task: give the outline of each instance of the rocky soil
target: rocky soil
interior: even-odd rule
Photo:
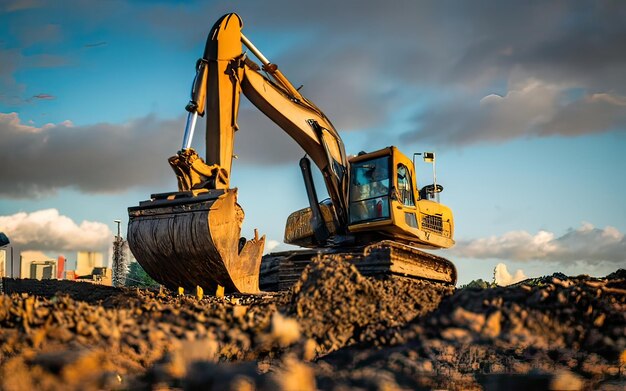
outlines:
[[[82,282],[17,280],[4,279],[0,303],[0,390],[97,389],[282,390],[347,389],[378,390],[413,389],[492,390],[585,389],[626,390],[626,270],[620,270],[604,278],[552,276],[531,280],[506,288],[455,289],[441,285],[400,279],[374,279],[363,277],[352,265],[328,256],[311,264],[290,292],[258,295],[214,297],[179,296],[173,293],[97,286]]]

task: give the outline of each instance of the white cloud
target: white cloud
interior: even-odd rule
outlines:
[[[107,225],[99,222],[83,221],[78,224],[68,217],[59,214],[57,209],[47,209],[29,213],[22,212],[7,216],[0,216],[0,230],[8,236],[12,244],[25,250],[48,251],[106,251],[113,238],[113,234]]]
[[[482,259],[496,259],[514,261],[542,261],[566,263],[579,262],[591,264],[602,262],[626,265],[626,240],[624,234],[615,228],[608,226],[603,229],[596,228],[588,223],[584,223],[577,229],[571,229],[563,235],[558,237],[553,233],[541,230],[534,235],[525,231],[516,231],[508,232],[502,235],[457,242],[457,244],[451,251],[456,254],[464,257]]]
[[[279,246],[281,245],[281,242],[280,242],[276,240],[267,240],[265,244],[265,253],[269,253],[271,252]]]
[[[516,270],[516,271],[512,276],[508,271],[506,265],[503,263],[498,263],[495,268],[495,281],[497,285],[502,286],[507,286],[518,282],[527,279],[527,277],[521,269]]]
[[[297,250],[301,250],[302,248],[300,247],[284,243],[277,240],[266,240],[266,242],[264,250],[264,254],[267,254],[273,252],[275,253],[278,252]]]
[[[605,93],[595,93],[597,94],[592,94],[589,98],[590,101],[602,101],[618,106],[626,106],[626,97],[617,95],[613,95]]]

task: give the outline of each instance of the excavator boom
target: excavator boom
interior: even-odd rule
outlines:
[[[189,112],[181,150],[168,160],[178,180],[179,192],[155,194],[138,206],[129,208],[128,241],[134,256],[156,280],[171,288],[200,286],[213,292],[219,285],[231,291],[258,292],[258,277],[265,236],[248,241],[239,235],[244,214],[237,202],[237,190],[230,188],[230,178],[241,91],[256,106],[290,135],[313,160],[323,173],[332,199],[338,207],[333,209],[333,217],[339,227],[347,227],[346,205],[348,176],[347,159],[342,141],[331,122],[319,109],[300,94],[274,64],[270,63],[241,32],[242,22],[236,14],[228,14],[218,20],[210,31],[202,58],[198,60],[190,101],[186,108]],[[197,117],[207,115],[206,128],[206,160],[202,159],[191,146]],[[242,41],[263,63],[262,69],[242,52]]]

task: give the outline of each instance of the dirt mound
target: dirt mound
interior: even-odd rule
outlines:
[[[394,333],[400,343],[374,352],[363,344],[333,353],[320,360],[329,364],[321,368],[343,368],[332,375],[328,374],[321,384],[328,386],[335,384],[337,376],[353,386],[360,386],[355,377],[364,376],[375,383],[372,373],[391,373],[398,385],[411,388],[480,389],[484,387],[496,389],[595,389],[623,389],[626,359],[626,280],[621,270],[604,279],[597,279],[584,276],[569,278],[562,275],[541,278],[512,287],[487,289],[462,289],[443,301],[437,310],[425,317],[417,319]]]
[[[125,295],[126,291],[122,289],[109,286],[99,285],[81,281],[57,280],[49,280],[41,281],[33,279],[18,279],[4,278],[2,282],[4,293],[10,294],[13,293],[25,294],[47,298],[50,298],[60,293],[81,301],[92,303],[96,303],[110,301],[119,295]]]
[[[290,305],[287,313],[298,319],[306,335],[314,338],[321,348],[320,352],[326,353],[356,342],[371,341],[376,345],[386,343],[385,339],[377,338],[377,332],[402,325],[435,309],[443,297],[452,293],[454,289],[441,284],[397,278],[376,279],[363,277],[354,265],[335,256],[329,255],[316,260],[310,264],[294,287]]]
[[[538,285],[522,284],[508,288],[496,288],[483,291],[462,290],[445,302],[429,320],[429,328],[437,336],[445,339],[447,335],[454,335],[459,339],[474,342],[497,342],[512,345],[531,345],[538,349],[556,349],[571,348],[599,354],[614,361],[626,347],[626,338],[624,326],[626,322],[626,279],[618,273],[612,273],[611,278],[599,279],[582,276],[570,278],[562,275],[544,278]]]
[[[12,281],[7,285],[15,293],[0,295],[0,389],[124,389],[133,388],[232,389],[425,389],[439,388],[458,389],[623,389],[626,358],[626,273],[621,270],[605,278],[551,276],[504,288],[456,290],[435,284],[397,279],[372,279],[361,276],[351,264],[326,256],[311,264],[291,292],[274,295],[212,297],[198,298],[149,291],[112,289],[79,283]],[[71,295],[57,293],[60,287]]]
[[[193,297],[162,296],[150,291],[127,290],[115,297],[116,305],[104,306],[74,299],[64,294],[47,298],[25,294],[0,295],[0,377],[6,381],[0,388],[9,388],[10,384],[22,384],[16,379],[20,377],[32,377],[34,388],[45,388],[51,377],[62,383],[67,383],[62,371],[42,364],[42,355],[55,354],[68,357],[83,356],[83,351],[104,352],[105,367],[113,368],[116,378],[124,379],[123,386],[139,381],[146,369],[190,349],[202,350],[197,359],[213,361],[226,360],[250,360],[270,356],[273,350],[281,349],[281,338],[272,333],[276,304],[282,301],[277,296],[217,299],[211,296],[200,301]],[[76,389],[101,388],[102,383],[91,378],[92,382],[80,381]],[[87,291],[97,287],[76,284]],[[69,369],[75,360],[68,360]],[[102,381],[111,380],[105,376]]]

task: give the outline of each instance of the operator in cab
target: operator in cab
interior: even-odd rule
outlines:
[[[366,221],[389,217],[389,204],[388,200],[389,192],[389,176],[388,159],[381,158],[366,162],[362,165],[354,170],[355,174],[351,188],[351,222]]]

